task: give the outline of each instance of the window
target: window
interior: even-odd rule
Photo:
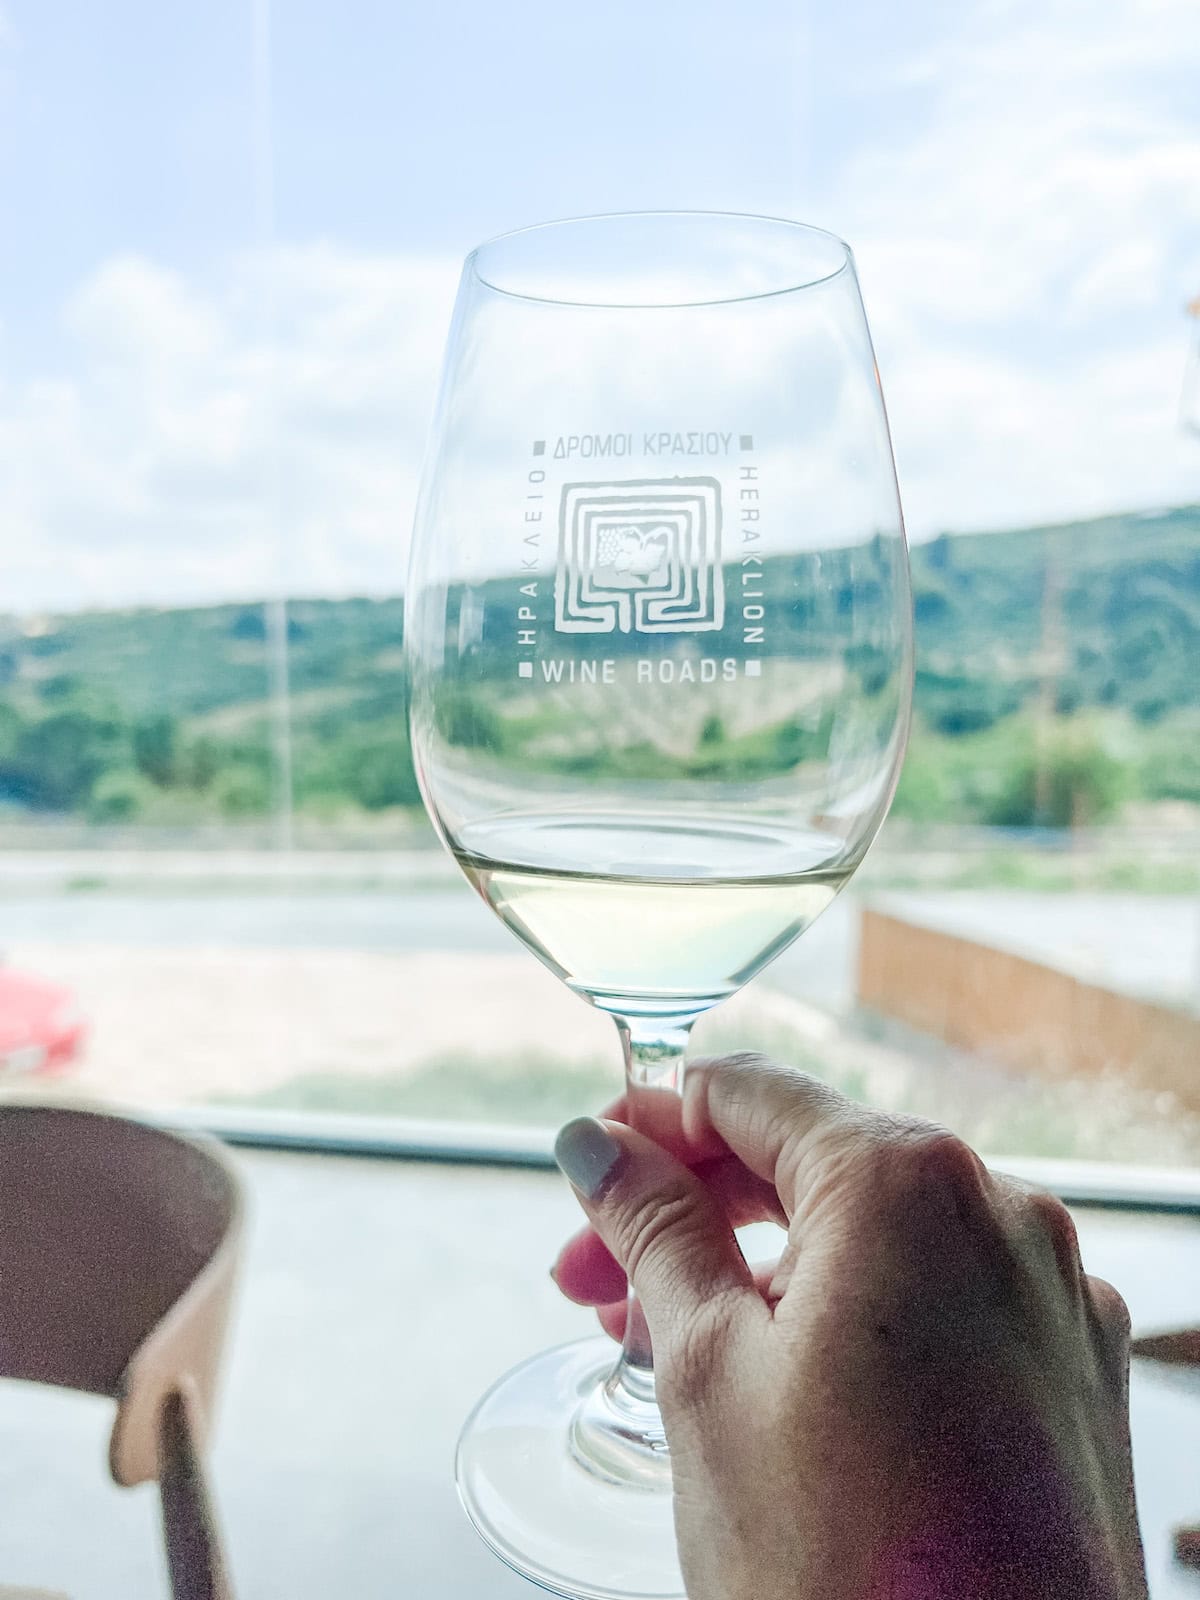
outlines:
[[[1197,32],[1186,0],[1162,0],[1153,27],[1119,7],[1097,19],[1059,1],[950,12],[931,5],[858,17],[770,4],[742,23],[718,5],[488,8],[250,0],[201,14],[132,0],[102,8],[0,0],[0,190],[7,229],[0,352],[0,1065],[4,1092],[81,1091],[126,1102],[550,1125],[615,1093],[620,1075],[612,1032],[511,941],[441,855],[419,808],[405,728],[401,587],[421,451],[461,255],[488,234],[555,216],[668,205],[790,215],[832,227],[855,245],[892,418],[912,550],[918,645],[916,723],[892,819],[860,877],[805,938],[701,1029],[700,1048],[754,1045],[807,1063],[853,1093],[944,1119],[991,1151],[1194,1167],[1200,1145],[1200,438],[1185,375],[1196,307]]]

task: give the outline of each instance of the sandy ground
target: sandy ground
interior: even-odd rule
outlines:
[[[255,1094],[302,1075],[320,1073],[397,1074],[450,1054],[484,1054],[492,1041],[504,1041],[505,1052],[552,1045],[566,1059],[595,1058],[615,1049],[611,1025],[573,998],[548,972],[519,954],[483,958],[439,953],[403,955],[335,950],[154,950],[101,946],[10,946],[10,963],[69,985],[88,1021],[88,1039],[82,1066],[71,1074],[71,1086],[81,1094],[141,1103],[211,1100]]]
[[[399,1075],[448,1057],[519,1056],[522,1051],[575,1064],[612,1061],[614,1088],[619,1081],[619,1053],[612,1022],[571,995],[557,979],[528,956],[437,953],[390,954],[342,950],[182,949],[159,950],[95,945],[23,944],[5,951],[12,965],[61,982],[72,990],[89,1025],[84,1059],[60,1085],[67,1092],[134,1105],[241,1099],[307,1074]],[[736,1027],[740,1015],[821,1036],[823,1022],[808,1008],[758,987],[753,995],[737,996],[721,1012],[722,1027]],[[21,1089],[49,1088],[49,1080],[27,1080]]]
[[[447,1061],[490,1063],[519,1076],[524,1055],[588,1072],[590,1096],[598,1064],[616,1092],[621,1078],[619,1049],[611,1021],[576,998],[536,961],[521,953],[206,946],[191,948],[32,941],[9,946],[4,953],[11,965],[60,981],[71,989],[89,1026],[82,1062],[62,1078],[1,1078],[0,1096],[81,1098],[125,1107],[236,1103],[309,1076],[396,1079]],[[918,1038],[870,1038],[821,1009],[775,990],[762,978],[699,1024],[694,1054],[754,1046],[805,1064],[851,1095],[892,1111],[935,1117],[986,1150],[1184,1166],[1200,1161],[1200,1120],[1116,1082],[1023,1080]],[[464,1114],[452,1089],[445,1114]]]

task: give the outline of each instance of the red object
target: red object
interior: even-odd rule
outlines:
[[[66,1070],[79,1055],[86,1030],[75,999],[68,989],[51,981],[0,967],[0,1078],[17,1074],[50,1074]]]

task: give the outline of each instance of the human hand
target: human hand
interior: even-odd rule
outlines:
[[[647,1096],[637,1116],[654,1140],[617,1122],[582,1119],[563,1130],[556,1150],[591,1224],[562,1251],[554,1275],[569,1298],[599,1307],[605,1328],[619,1335],[627,1271],[641,1300],[655,1350],[657,1389],[672,1455],[677,1537],[690,1600],[1101,1600],[1143,1600],[1147,1590],[1133,1492],[1128,1426],[1128,1312],[1112,1286],[1084,1275],[1071,1217],[1056,1199],[987,1170],[968,1147],[944,1129],[859,1107],[809,1077],[751,1056],[689,1065],[683,1097]],[[787,1225],[787,1244],[777,1265],[755,1275],[741,1256],[732,1228],[768,1217]]]

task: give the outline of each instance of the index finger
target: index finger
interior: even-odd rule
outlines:
[[[861,1122],[871,1114],[813,1076],[753,1053],[746,1052],[688,1064],[682,1099],[682,1129],[685,1142],[700,1149],[711,1145],[714,1135],[758,1177],[773,1184],[789,1218],[798,1206],[801,1177],[809,1154],[822,1137]]]
[[[653,1140],[683,1163],[693,1168],[702,1162],[727,1155],[727,1147],[718,1134],[707,1127],[694,1139],[684,1125],[684,1098],[675,1091],[656,1088],[643,1090],[635,1087],[632,1091],[628,1089],[597,1114],[603,1119],[624,1123]],[[689,1062],[685,1074],[690,1073],[692,1068]]]

